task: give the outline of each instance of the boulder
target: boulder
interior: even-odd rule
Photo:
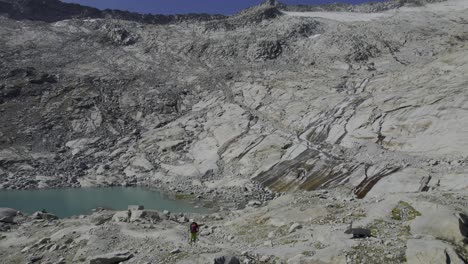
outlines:
[[[0,222],[0,232],[6,232],[10,230],[11,228],[9,224],[2,222]],[[1,235],[0,238],[1,240]]]
[[[93,214],[90,218],[90,222],[96,225],[101,225],[113,219],[114,213],[110,211],[104,211],[97,213]]]
[[[214,260],[214,264],[240,264],[240,260],[237,257],[233,256],[219,256],[221,257],[216,257]]]
[[[200,236],[208,236],[213,232],[209,229],[205,229],[207,230],[204,230],[200,232]]]
[[[291,225],[289,229],[289,233],[292,233],[296,231],[297,230],[302,228],[302,225],[298,223],[295,223]]]
[[[14,209],[10,208],[0,208],[0,222],[8,223],[12,223],[14,222],[14,218],[18,215],[18,211]]]
[[[30,250],[30,247],[24,247],[21,251],[21,253],[24,253]]]
[[[178,218],[177,221],[177,222],[181,223],[185,223],[189,221],[189,219],[187,217],[183,216],[182,216]]]
[[[438,264],[442,263],[461,264],[465,263],[458,255],[450,245],[442,241],[436,240],[410,239],[407,243],[406,255],[407,263],[416,264]]]
[[[261,206],[262,202],[261,201],[253,200],[251,201],[249,201],[247,205],[253,207],[257,207]]]
[[[93,256],[88,258],[89,262],[89,264],[114,264],[129,260],[134,255],[127,251],[117,251],[115,252],[109,253],[96,256]]]
[[[120,211],[118,212],[117,212],[113,215],[112,220],[116,222],[128,222],[130,219],[131,212],[127,211]]]
[[[90,148],[88,147],[98,141],[101,138],[97,137],[95,138],[82,138],[70,141],[69,141],[64,145],[67,147],[71,149],[72,151],[72,155],[75,155],[81,152],[85,152],[85,151]]]
[[[144,156],[139,156],[132,158],[130,162],[132,168],[136,171],[142,172],[146,172],[151,170],[155,168],[154,167],[150,161]]]
[[[29,260],[30,263],[35,263],[40,261],[41,259],[42,261],[43,256],[38,256],[32,255],[34,256],[30,256],[28,260]]]
[[[13,149],[3,149],[1,150],[0,151],[0,165],[24,160],[25,158],[21,156]]]
[[[31,247],[35,248],[33,247],[38,247],[39,249],[44,248],[50,241],[51,243],[51,238],[49,237],[44,237],[40,239]]]
[[[44,213],[39,211],[34,213],[33,212],[32,217],[33,219],[37,219],[48,220],[48,221],[52,220],[56,220],[59,218],[56,215],[48,213]]]
[[[133,44],[137,41],[137,37],[134,36],[125,29],[121,28],[113,28],[108,32],[108,36],[110,41],[117,45],[128,46]]]
[[[266,240],[268,241],[264,241],[263,245],[267,247],[273,247],[273,243],[272,240]]]
[[[419,203],[414,203],[413,206],[416,210],[420,212],[421,216],[419,216],[410,224],[411,232],[416,235],[427,235],[446,240],[461,243],[466,239],[460,228],[460,215],[446,206],[424,202]]]
[[[176,248],[170,251],[171,254],[176,254],[181,252],[182,251],[178,248]]]
[[[136,210],[132,211],[129,212],[131,212],[130,221],[132,222],[138,220],[145,219],[153,221],[160,221],[161,219],[159,212],[155,210]]]

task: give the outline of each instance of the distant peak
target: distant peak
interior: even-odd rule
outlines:
[[[262,5],[275,6],[276,6],[278,2],[275,0],[264,0],[262,4]]]
[[[287,5],[285,5],[285,4],[277,0],[264,0],[261,5],[273,7],[281,8]]]

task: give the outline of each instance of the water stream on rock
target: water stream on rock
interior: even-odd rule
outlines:
[[[128,205],[143,205],[145,209],[166,210],[173,212],[182,212],[186,213],[191,212],[201,213],[208,212],[208,209],[199,207],[186,201],[170,199],[159,192],[137,187],[109,187],[105,188],[87,188],[65,189],[18,190],[0,190],[0,207],[7,207],[16,209],[29,214],[43,209],[60,217],[66,217],[83,214],[89,214],[92,209],[99,207],[118,210],[126,210]]]

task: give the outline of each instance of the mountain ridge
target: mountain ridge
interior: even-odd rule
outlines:
[[[65,3],[59,0],[0,0],[0,13],[8,14],[10,18],[21,20],[25,19],[32,20],[37,20],[47,22],[56,22],[62,20],[74,18],[107,18],[120,19],[149,24],[164,24],[175,23],[185,21],[209,21],[221,19],[225,19],[229,17],[238,17],[252,9],[265,8],[265,17],[277,16],[281,11],[304,12],[318,11],[339,12],[360,12],[369,13],[380,12],[398,8],[408,5],[421,5],[429,3],[441,2],[447,0],[390,0],[382,2],[372,2],[354,5],[341,3],[331,4],[307,5],[287,5],[275,0],[267,0],[256,6],[251,7],[241,11],[237,14],[231,16],[227,16],[218,14],[199,14],[195,13],[191,14],[166,15],[156,14],[143,14],[120,10],[112,9],[99,10],[95,8],[73,3]]]
[[[120,19],[149,24],[165,24],[186,21],[203,21],[226,18],[222,15],[196,14],[170,15],[164,15],[140,14],[127,11],[106,9],[102,10],[95,8],[72,3],[65,3],[58,0],[22,0],[20,1],[0,0],[0,13],[7,13],[11,18],[21,20],[25,19],[42,21],[47,22],[56,22],[62,20],[74,18],[107,18]]]

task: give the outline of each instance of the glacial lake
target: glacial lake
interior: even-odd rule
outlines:
[[[0,207],[9,207],[30,214],[43,209],[62,218],[83,214],[90,214],[92,209],[99,207],[118,210],[126,210],[129,205],[143,205],[145,209],[166,210],[175,213],[181,212],[188,213],[207,213],[209,210],[205,208],[198,208],[187,201],[170,199],[159,192],[137,187],[106,187],[104,188],[87,188],[53,189],[27,190],[0,190]]]

